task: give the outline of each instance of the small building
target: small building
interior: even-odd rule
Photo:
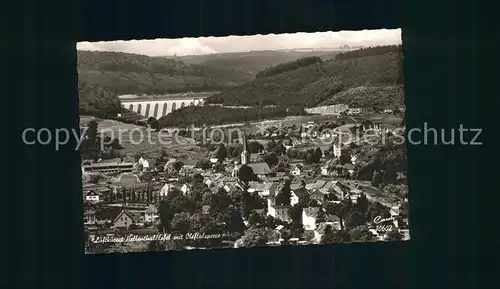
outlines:
[[[261,196],[268,196],[275,193],[276,187],[277,189],[277,184],[273,182],[263,183],[253,182],[249,182],[249,185],[248,192],[253,193],[258,193],[260,197]]]
[[[184,195],[185,195],[189,194],[190,190],[190,188],[187,184],[183,184],[180,190],[182,191]]]
[[[155,206],[151,205],[145,210],[144,215],[144,222],[147,223],[152,223],[159,217],[158,213],[158,209]]]
[[[305,230],[315,230],[316,228],[316,220],[318,215],[322,209],[323,208],[317,207],[307,207],[303,209],[302,216],[302,223],[304,227]]]
[[[130,226],[135,225],[140,225],[142,222],[140,216],[135,213],[133,213],[129,211],[122,210],[114,220],[113,223],[113,227],[116,228],[128,229]]]
[[[288,213],[290,206],[288,205],[272,205],[268,207],[268,211],[267,214],[273,217],[273,218],[278,219],[284,222],[289,222],[290,220]]]
[[[210,205],[203,205],[202,208],[202,213],[205,214],[209,214],[210,210]]]
[[[291,174],[295,176],[299,176],[301,175],[303,166],[300,164],[295,165],[292,169],[290,170]]]
[[[255,175],[256,175],[259,177],[263,177],[269,175],[271,172],[271,170],[268,164],[264,162],[259,162],[261,163],[252,163],[248,164],[252,169]]]
[[[174,186],[172,184],[166,183],[165,184],[160,190],[160,197],[167,197],[168,194],[173,187],[174,189]]]
[[[308,191],[318,190],[322,188],[326,183],[326,181],[324,180],[316,180],[316,182],[312,183],[306,185],[306,189],[310,190]]]
[[[362,110],[361,108],[349,108],[346,113],[348,114],[346,115],[357,115],[361,114]]]
[[[309,198],[310,192],[304,187],[299,186],[299,187],[291,189],[291,200],[290,202],[292,206],[296,205],[301,200],[306,199],[304,198]]]
[[[351,177],[354,174],[355,170],[355,166],[352,164],[346,164],[343,166],[343,170],[346,175],[348,173]]]
[[[127,172],[131,172],[133,167],[133,163],[122,162],[99,162],[83,166],[83,171],[86,172],[90,173],[95,172],[108,173]]]
[[[318,201],[320,204],[324,203],[325,199],[325,195],[320,191],[318,190],[314,190],[310,195],[310,199]]]
[[[84,211],[84,224],[95,224],[97,220],[96,215],[96,211],[92,209],[91,209]]]
[[[84,200],[88,202],[99,202],[103,201],[102,197],[103,198],[102,194],[95,190],[89,190],[91,191],[84,192]]]

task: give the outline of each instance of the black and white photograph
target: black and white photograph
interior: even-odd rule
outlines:
[[[80,137],[77,145],[81,155],[82,195],[86,254],[98,254],[181,250],[226,249],[271,246],[403,241],[409,240],[406,141],[405,114],[403,56],[401,29],[370,30],[170,39],[154,39],[100,42],[79,42],[76,47],[78,58]]]

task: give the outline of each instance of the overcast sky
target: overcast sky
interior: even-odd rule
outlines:
[[[367,46],[399,44],[402,42],[401,37],[401,30],[397,29],[389,30],[383,29],[381,30],[345,31],[335,32],[298,33],[288,34],[276,34],[245,36],[211,37],[172,39],[139,40],[123,41],[99,42],[81,42],[76,45],[78,50],[108,51],[123,52],[141,54],[152,56],[163,56],[176,55],[180,56],[218,53],[239,52],[244,52],[260,50],[267,50],[319,48],[336,48],[342,45],[356,46],[360,45]]]

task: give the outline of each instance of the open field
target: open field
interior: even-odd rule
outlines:
[[[104,119],[96,119],[100,130],[105,134],[113,138],[119,138],[121,145],[124,147],[123,152],[131,154],[140,153],[149,154],[158,152],[160,147],[164,149],[169,154],[178,154],[196,158],[198,154],[201,155],[198,151],[199,147],[194,144],[192,140],[180,136],[172,137],[166,133],[160,136],[158,132],[148,130],[147,128],[131,124],[122,123],[117,121]],[[88,117],[81,117],[80,125],[85,127],[92,118]]]

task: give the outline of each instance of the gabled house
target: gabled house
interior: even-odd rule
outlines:
[[[298,188],[292,188],[291,191],[291,204],[292,206],[298,203],[299,203],[299,201],[304,199],[309,198],[310,192],[304,187],[299,186]]]
[[[326,222],[332,225],[332,228],[336,230],[341,230],[342,226],[341,225],[341,220],[338,216],[334,215],[327,215],[326,218]]]
[[[308,208],[304,208],[302,218],[303,225],[305,230],[316,230],[325,224],[329,225],[335,230],[340,230],[342,226],[341,225],[341,221],[339,217],[334,215],[327,215],[322,207],[310,207]]]
[[[91,209],[84,211],[84,224],[92,224],[96,223],[97,220],[96,215],[96,211],[92,209]]]
[[[284,222],[289,222],[290,220],[288,213],[289,210],[291,206],[289,205],[278,205],[275,203],[268,203],[267,215],[269,215],[276,219],[278,219]]]
[[[351,189],[350,187],[339,181],[336,181],[332,187],[336,195],[341,199],[342,199],[347,195],[350,193]]]
[[[323,236],[327,227],[329,226],[333,229],[331,230],[335,230],[334,224],[331,222],[321,222],[323,223],[319,223],[314,230],[314,237],[312,241],[315,243],[320,243]]]
[[[305,230],[315,230],[316,228],[316,220],[321,209],[323,208],[317,207],[305,207],[307,208],[303,208],[302,217],[302,223],[304,227]]]
[[[267,199],[267,215],[269,215],[273,217],[282,221],[287,222],[289,221],[288,211],[291,206],[289,205],[281,205],[276,202],[277,193],[272,193],[274,194],[269,195]]]
[[[299,164],[295,165],[293,167],[290,171],[291,174],[295,176],[299,176],[301,175],[303,166]]]
[[[202,213],[205,214],[209,214],[210,209],[210,205],[203,205],[202,208]]]
[[[252,163],[248,164],[252,169],[255,175],[259,177],[263,177],[269,175],[271,172],[271,170],[268,164],[264,162],[259,162],[261,163]]]
[[[127,228],[127,229],[132,225],[138,225],[142,224],[142,221],[139,215],[128,211],[122,210],[114,220],[113,223],[113,227],[116,228],[123,228],[121,229]]]
[[[265,196],[274,195],[275,191],[276,191],[277,185],[276,183],[267,183],[249,182],[249,185],[248,192],[253,193],[258,193],[260,197],[261,196]]]
[[[311,183],[306,185],[306,189],[310,190],[310,191],[322,189],[321,188],[328,182],[324,180],[316,180],[316,182],[315,183]]]
[[[321,168],[321,175],[326,176],[330,176],[332,174],[332,170],[335,160],[336,159],[331,159],[327,161],[326,161],[324,165]]]
[[[160,197],[167,197],[167,196],[171,189],[175,188],[174,187],[172,184],[166,183],[165,184],[160,190]]]
[[[157,208],[155,206],[151,205],[145,210],[144,215],[144,222],[147,223],[152,223],[159,217]]]
[[[352,164],[345,164],[343,167],[343,172],[345,175],[350,174],[348,175],[352,177],[355,172],[355,166]]]
[[[352,189],[349,193],[349,197],[350,197],[353,203],[357,203],[357,199],[361,196],[362,192],[361,190],[357,189]]]
[[[321,204],[325,201],[325,195],[320,191],[318,190],[314,190],[310,195],[310,199],[313,199],[317,201]]]
[[[99,202],[103,201],[104,197],[101,193],[96,190],[91,190],[84,193],[84,200],[88,202]]]

